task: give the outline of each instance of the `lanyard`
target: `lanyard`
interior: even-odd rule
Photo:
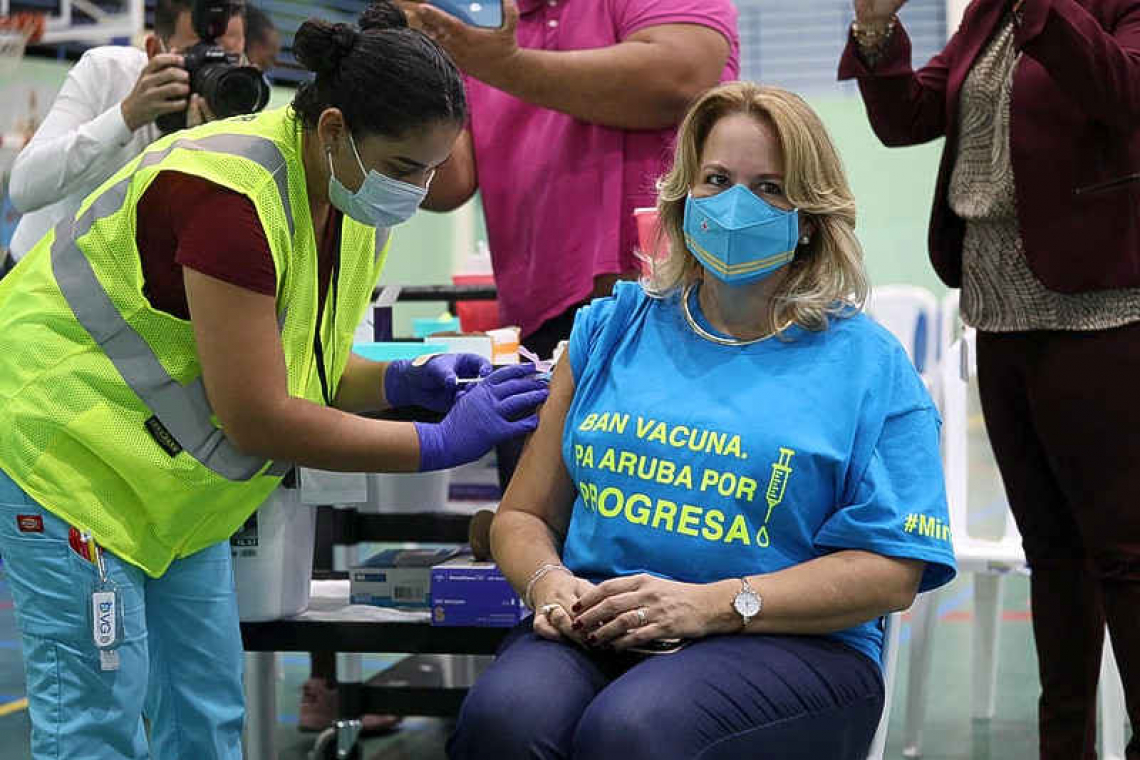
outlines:
[[[338,297],[339,263],[340,253],[339,234],[336,249],[334,250],[331,277],[331,293],[326,298],[325,308],[321,311],[328,314],[328,321],[332,338],[332,347],[335,348],[336,338],[336,313]],[[319,320],[314,333],[314,353],[317,366],[318,377],[326,406],[332,406],[330,391],[324,357],[323,343],[321,337],[321,325]],[[331,298],[332,304],[327,302]]]
[[[89,560],[96,566],[99,576],[90,595],[90,621],[93,643],[99,654],[100,671],[118,671],[120,666],[118,648],[125,636],[122,601],[120,593],[115,583],[109,579],[102,549],[89,533],[84,532],[80,536],[86,547]]]

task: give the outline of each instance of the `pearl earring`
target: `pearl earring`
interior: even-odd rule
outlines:
[[[802,236],[799,241],[801,245],[806,245],[810,244],[811,241],[809,236],[807,235]]]

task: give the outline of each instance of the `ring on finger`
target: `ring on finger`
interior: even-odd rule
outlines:
[[[561,604],[555,603],[550,603],[542,605],[539,609],[540,614],[549,618],[550,614],[556,609],[563,609]]]
[[[635,609],[638,619],[638,627],[645,627],[648,623],[648,618],[647,609],[643,607]]]

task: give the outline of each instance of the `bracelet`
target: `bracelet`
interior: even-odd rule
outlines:
[[[856,20],[852,22],[851,31],[856,41],[861,48],[878,48],[890,38],[894,31],[898,21],[897,15],[892,15],[884,27],[868,27],[861,24]]]
[[[531,575],[526,584],[522,598],[525,605],[533,611],[534,607],[531,596],[534,585],[546,575],[551,572],[557,570],[571,573],[564,565],[558,564],[547,563],[542,565]]]

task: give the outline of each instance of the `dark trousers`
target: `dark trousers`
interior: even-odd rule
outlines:
[[[752,757],[773,760],[865,760],[884,702],[883,682],[878,666],[862,654],[827,638],[804,636],[721,636],[700,640],[676,653],[643,657],[587,652],[576,646],[544,640],[532,634],[528,618],[507,638],[494,664],[479,678],[464,702],[455,732],[447,746],[452,760],[547,760],[557,758],[644,760],[745,760]]]
[[[547,320],[536,330],[521,340],[522,345],[543,359],[549,359],[560,341],[568,339],[572,330],[575,314],[584,303],[573,306],[561,314]],[[500,487],[504,493],[517,466],[525,441],[525,436],[501,443],[496,449]]]
[[[987,428],[1031,570],[1031,600],[1042,692],[1038,707],[1042,760],[1072,760],[1095,757],[1096,699],[1104,629],[1107,624],[1122,677],[1133,737],[1127,749],[1127,760],[1140,760],[1140,328],[1140,324],[1110,330],[1072,333],[1046,331],[1003,334],[978,334],[979,387]]]

